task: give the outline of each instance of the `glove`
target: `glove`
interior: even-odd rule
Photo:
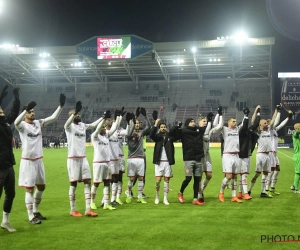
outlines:
[[[28,104],[26,108],[26,110],[27,112],[34,108],[37,104],[36,102],[32,101],[29,103]]]
[[[222,115],[222,106],[219,106],[217,111],[219,115]]]
[[[116,121],[117,116],[121,116],[122,111],[117,109],[116,109],[114,114],[114,118]]]
[[[134,125],[136,123],[136,119],[134,113],[130,113],[131,119],[132,120],[133,120]]]
[[[131,115],[132,114],[128,113],[126,115],[126,120],[129,126],[129,124],[131,119]]]
[[[81,110],[82,108],[82,102],[81,101],[77,101],[76,104],[75,111],[74,115],[78,114]]]
[[[289,109],[288,114],[289,119],[293,117],[292,116],[294,115],[294,112],[290,110]]]
[[[207,115],[207,120],[208,122],[212,122],[214,114],[211,112],[210,111]]]
[[[244,115],[248,117],[248,116],[250,112],[249,108],[247,107],[243,109],[243,111]]]
[[[145,108],[141,107],[140,112],[145,118],[146,116],[146,112]]]
[[[121,115],[123,116],[128,112],[124,111],[124,105],[121,110]]]
[[[111,112],[108,110],[107,110],[103,112],[103,117],[104,119],[111,118]]]
[[[19,99],[19,89],[21,88],[16,87],[18,88],[14,88],[13,91],[13,92],[15,99]]]
[[[183,127],[182,126],[182,122],[180,121],[178,121],[177,126],[179,128]]]
[[[60,96],[60,100],[59,100],[61,108],[62,107],[63,107],[65,103],[66,99],[66,98],[65,94],[61,93]]]
[[[280,103],[276,105],[276,108],[279,113],[281,111],[282,105],[282,104]]]
[[[152,116],[154,120],[155,121],[156,121],[158,117],[158,113],[155,109],[152,114]]]
[[[140,114],[140,108],[139,106],[136,110],[136,115],[134,116],[138,117]]]
[[[3,89],[0,96],[0,106],[2,102],[2,101],[4,98],[8,93],[7,88],[8,90],[8,85],[6,85]]]

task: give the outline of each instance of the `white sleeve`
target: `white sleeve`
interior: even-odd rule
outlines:
[[[212,128],[210,132],[211,132],[211,134],[222,130],[223,126],[223,117],[221,114],[219,117],[219,122],[217,126],[213,128]]]
[[[86,124],[88,125],[87,129],[94,129],[99,123],[100,122],[105,119],[102,117],[92,123],[90,124]]]
[[[281,129],[281,128],[285,126],[289,119],[288,117],[280,123],[275,129],[277,131]]]
[[[14,123],[15,126],[17,130],[20,130],[22,128],[21,123],[24,119],[25,115],[27,111],[25,109],[16,119]]]
[[[101,129],[105,120],[106,119],[102,119],[97,126],[96,130],[92,133],[91,137],[96,138],[100,132]]]
[[[276,128],[280,121],[281,112],[278,112],[275,119],[273,126],[275,128]],[[280,129],[279,127],[278,131]]]
[[[218,124],[219,116],[218,112],[215,116],[215,118],[213,122],[213,127],[216,127]]]
[[[66,129],[70,128],[70,124],[71,125],[73,121],[75,116],[74,115],[73,113],[68,119],[65,124],[64,127],[64,129]]]
[[[122,116],[117,116],[116,119],[116,121],[112,123],[112,125],[110,129],[110,130],[107,131],[107,134],[109,138],[112,134],[113,136],[113,134],[120,125],[121,120],[122,118]]]
[[[62,110],[62,108],[63,107],[59,106],[58,107],[54,113],[50,116],[44,119],[44,126],[45,126],[53,122],[58,119],[59,116]]]

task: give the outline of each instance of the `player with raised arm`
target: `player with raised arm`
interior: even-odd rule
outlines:
[[[112,175],[112,188],[111,201],[111,205],[121,205],[124,203],[120,200],[120,196],[122,189],[119,184],[120,167],[120,163],[119,158],[120,153],[119,136],[123,136],[128,135],[129,131],[129,126],[127,126],[127,130],[115,130],[114,133],[109,132],[111,128],[112,124],[112,120],[108,120],[105,125],[106,129],[111,135],[109,137],[109,150],[110,156],[109,169]],[[122,117],[126,112],[123,106],[122,110],[116,110],[115,115],[121,116],[121,118],[118,123],[117,128],[121,127],[120,126],[121,121]],[[118,195],[118,201],[116,201],[117,197]]]
[[[224,148],[222,158],[222,162],[223,172],[225,176],[222,182],[219,195],[219,202],[225,202],[224,195],[224,190],[231,179],[232,181],[231,183],[232,187],[232,196],[231,201],[239,203],[243,202],[237,198],[236,193],[237,179],[237,175],[240,171],[240,167],[239,152],[240,148],[239,143],[239,133],[247,129],[246,123],[239,127],[237,127],[236,120],[234,117],[230,117],[227,122],[229,126],[223,126],[222,133],[224,140]],[[244,119],[248,119],[248,117],[244,115]]]
[[[155,143],[153,155],[153,164],[155,164],[156,189],[156,193],[155,204],[159,204],[160,200],[159,201],[160,195],[160,185],[162,177],[164,177],[164,197],[163,202],[165,205],[169,205],[168,199],[169,185],[170,178],[173,177],[172,171],[172,167],[175,163],[174,152],[175,154],[174,146],[173,142],[179,140],[174,137],[171,130],[168,134],[166,124],[159,119],[158,118],[158,114],[155,109],[152,114],[153,118],[155,122],[154,126],[150,129],[150,137]]]
[[[15,121],[15,128],[18,130],[22,144],[22,153],[19,174],[19,181],[18,186],[26,188],[25,197],[25,202],[28,214],[28,217],[31,224],[41,224],[41,220],[47,220],[39,211],[39,207],[46,184],[44,164],[42,160],[43,156],[42,143],[42,134],[41,127],[45,126],[56,121],[60,114],[65,103],[66,98],[64,94],[60,94],[59,100],[60,104],[54,113],[50,116],[44,119],[35,120],[35,116],[34,107],[36,106],[36,102],[32,101],[26,106],[24,108],[23,112],[19,115]],[[35,185],[37,190],[34,191]]]
[[[93,169],[93,184],[91,190],[91,209],[97,209],[95,202],[96,194],[100,183],[104,182],[103,197],[103,209],[113,210],[116,209],[109,204],[110,183],[112,179],[112,175],[108,165],[110,160],[109,143],[109,139],[114,133],[119,126],[122,118],[121,111],[115,110],[115,117],[116,115],[115,122],[111,123],[107,118],[101,120],[96,129],[91,136],[91,140],[94,148]],[[106,129],[107,124],[108,120],[111,125],[109,130]],[[109,113],[109,111],[106,111],[104,117]]]
[[[79,113],[82,109],[82,105],[81,101],[77,101],[75,109],[69,110],[69,117],[64,126],[67,138],[68,144],[68,153],[67,166],[70,185],[69,190],[69,197],[71,210],[69,215],[76,217],[82,217],[83,215],[76,210],[76,199],[75,192],[76,194],[77,183],[83,181],[84,185],[85,205],[85,215],[91,217],[95,217],[99,215],[92,211],[90,206],[91,202],[91,178],[90,167],[88,162],[86,158],[86,130],[93,129],[98,125],[101,120],[106,118],[110,118],[111,116],[110,112],[106,112],[102,117],[90,124],[86,124],[81,121],[81,117]]]
[[[199,192],[198,194],[198,198],[201,203],[204,203],[204,195],[203,193],[208,184],[212,177],[212,163],[209,150],[209,147],[211,135],[221,130],[223,125],[222,107],[220,106],[219,105],[218,110],[213,123],[213,128],[209,129],[210,130],[207,129],[203,137],[203,142],[204,156],[201,161],[202,161],[203,171],[205,174],[205,178],[200,184]],[[207,125],[207,118],[203,116],[202,116],[198,118],[198,123],[199,127],[206,127]]]
[[[253,187],[256,182],[257,179],[260,175],[262,171],[263,173],[261,181],[261,193],[260,197],[263,198],[272,198],[272,196],[267,193],[266,192],[266,181],[268,174],[269,173],[271,169],[270,162],[270,158],[269,154],[272,150],[271,131],[270,131],[273,127],[276,115],[273,115],[273,117],[269,125],[268,126],[267,120],[263,119],[260,120],[259,127],[258,137],[257,141],[258,145],[256,157],[256,172],[254,176],[251,181],[250,190],[249,188],[248,194],[251,195],[251,192]],[[277,113],[277,110],[274,111]]]
[[[140,127],[139,119],[135,121],[135,116],[131,113],[132,114],[127,113],[126,117],[127,121],[132,120],[134,121],[135,126],[131,128],[129,135],[127,136],[128,140],[128,175],[129,179],[128,184],[128,191],[126,201],[128,203],[130,203],[132,199],[131,192],[133,186],[133,182],[136,175],[138,176],[138,203],[148,203],[144,199],[142,195],[144,186],[143,178],[145,170],[145,164],[144,160],[145,156],[143,145],[143,137],[150,127],[150,123],[148,118],[146,112],[145,108],[141,108],[141,113],[144,117],[146,124],[145,128],[141,132]]]
[[[247,200],[251,200],[252,198],[248,193],[248,183],[247,178],[250,171],[250,157],[255,147],[256,143],[258,137],[256,131],[259,125],[260,117],[260,107],[258,104],[252,116],[256,117],[253,124],[248,128],[249,119],[244,119],[243,122],[248,129],[240,131],[239,136],[240,152],[239,150],[240,166],[240,179],[238,197],[240,199]],[[243,108],[244,116],[248,117],[250,112],[249,108]]]
[[[113,136],[116,136],[118,142],[112,144],[113,147],[116,152],[118,158],[119,166],[118,164],[119,170],[117,181],[116,198],[117,199],[113,199],[117,202],[117,204],[121,205],[124,203],[121,199],[123,180],[123,175],[125,172],[125,163],[123,145],[123,138],[128,135],[130,131],[130,127],[133,127],[133,123],[131,121],[131,125],[127,123],[126,129],[125,129],[120,126],[118,127]],[[121,115],[123,118],[126,113],[126,111],[124,111],[124,105],[121,110]]]
[[[150,127],[145,131],[143,139],[143,146],[145,154],[146,156],[146,144],[147,138],[146,138],[150,133]],[[145,168],[143,179],[144,187],[145,189],[146,178],[147,160],[145,156],[144,160],[144,164]],[[141,112],[141,108],[139,106],[136,110],[135,115],[135,119],[137,120]],[[135,176],[133,183],[133,187],[134,187],[138,179],[138,176]],[[140,119],[139,124],[139,125],[141,131],[143,127],[143,123]],[[150,198],[143,192],[142,193],[142,198],[147,199],[145,198]],[[132,190],[131,190],[130,194],[133,198],[134,196]],[[126,189],[125,194],[128,195],[129,193],[128,189],[127,191]]]
[[[178,199],[181,204],[185,203],[184,202],[184,197],[183,193],[193,177],[194,177],[193,193],[193,197],[192,204],[195,205],[201,206],[205,203],[201,203],[198,199],[198,195],[199,189],[202,173],[202,165],[201,160],[204,156],[203,143],[203,137],[206,132],[205,131],[210,129],[213,116],[210,112],[207,116],[208,126],[206,127],[197,127],[193,118],[187,118],[185,122],[185,127],[181,129],[181,123],[171,129],[175,129],[177,135],[176,137],[180,138],[182,143],[182,149],[184,164],[185,178],[181,185],[180,190],[178,194]]]
[[[14,100],[10,111],[6,116],[1,106],[3,100],[8,93],[8,84],[3,89],[0,96],[0,181],[0,199],[4,188],[5,192],[5,197],[3,205],[3,215],[1,225],[1,227],[9,232],[14,232],[17,230],[11,226],[10,221],[10,214],[12,209],[13,201],[15,197],[15,174],[13,166],[16,164],[14,155],[13,150],[13,134],[11,128],[11,124],[13,124],[18,115],[20,109],[19,88],[13,88]]]
[[[269,154],[270,157],[271,171],[268,175],[266,182],[266,193],[271,196],[274,195],[279,195],[280,193],[276,191],[275,187],[280,170],[280,163],[277,155],[278,139],[278,135],[277,131],[278,131],[286,125],[288,121],[292,118],[293,114],[293,112],[292,111],[288,111],[288,117],[285,119],[279,124],[281,113],[282,104],[281,103],[276,106],[277,111],[277,115],[272,129],[269,131],[271,132],[272,150]],[[267,120],[268,124],[272,120]],[[271,187],[269,190],[269,186]]]

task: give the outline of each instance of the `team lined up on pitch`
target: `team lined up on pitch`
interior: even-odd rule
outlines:
[[[96,197],[100,184],[104,183],[102,200],[100,204],[105,210],[114,210],[119,205],[124,204],[121,198],[125,165],[123,146],[123,137],[127,137],[128,147],[127,170],[128,179],[126,193],[126,203],[131,203],[133,198],[132,189],[137,182],[137,202],[144,204],[147,197],[143,192],[145,183],[146,163],[145,150],[143,144],[144,137],[148,135],[155,143],[152,162],[155,166],[155,172],[156,182],[154,203],[159,205],[161,180],[164,179],[163,190],[163,204],[169,205],[168,197],[170,180],[172,176],[172,167],[175,163],[174,152],[174,142],[180,140],[182,144],[185,177],[178,193],[178,199],[180,203],[184,203],[184,191],[194,176],[192,204],[202,206],[205,202],[204,192],[212,176],[212,163],[209,151],[209,143],[211,135],[215,133],[222,133],[222,165],[225,176],[221,183],[219,198],[220,202],[225,202],[224,191],[231,179],[231,201],[240,203],[244,200],[251,200],[251,191],[258,177],[262,173],[260,198],[271,198],[278,193],[275,187],[280,169],[277,154],[277,131],[282,128],[293,115],[292,111],[288,112],[288,117],[280,123],[281,104],[277,105],[271,120],[260,119],[260,108],[258,104],[249,122],[250,109],[244,108],[244,120],[238,126],[235,117],[230,117],[224,126],[222,107],[217,108],[217,114],[208,113],[206,117],[199,117],[197,122],[192,118],[186,119],[185,123],[179,122],[168,131],[167,126],[158,116],[158,112],[153,110],[152,117],[155,123],[151,125],[145,108],[137,108],[135,114],[127,112],[123,108],[112,113],[108,110],[103,113],[102,117],[90,124],[83,123],[80,114],[82,103],[78,101],[74,109],[70,110],[69,117],[64,126],[68,144],[68,151],[67,168],[70,185],[69,189],[70,215],[76,217],[84,216],[76,208],[76,191],[78,182],[83,182],[85,201],[85,216],[92,217],[98,217],[96,201]],[[18,111],[9,121],[0,108],[0,117],[4,116],[6,127],[13,123],[18,131],[22,142],[22,154],[21,158],[18,185],[25,188],[25,202],[30,224],[39,224],[47,218],[39,212],[39,208],[45,188],[46,181],[43,161],[42,138],[41,128],[57,120],[63,108],[66,98],[64,94],[60,94],[58,107],[52,115],[44,119],[36,119],[34,109],[37,104],[33,101],[23,108],[22,112],[17,116]],[[90,138],[94,147],[93,168],[92,174],[86,155],[86,130],[95,129]],[[248,188],[247,176],[250,172],[250,159],[256,144],[258,145],[256,157],[256,166],[255,173]],[[9,222],[10,205],[5,212],[1,226],[11,232],[16,231]],[[14,180],[13,166],[15,162],[11,161],[5,173],[12,175]],[[123,116],[128,123],[125,129],[120,126]],[[299,139],[299,131],[296,125],[295,140]],[[15,99],[19,101],[18,90],[14,90]],[[1,101],[7,92],[7,88],[2,91]],[[146,125],[139,119],[140,115],[144,118]],[[298,193],[298,184],[295,180],[295,188]],[[15,111],[20,106],[14,106]],[[10,199],[12,205],[13,195]],[[239,183],[236,179],[240,176]]]

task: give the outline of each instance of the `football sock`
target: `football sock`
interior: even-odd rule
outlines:
[[[160,181],[156,181],[156,197],[159,197],[160,187]]]
[[[91,203],[95,203],[95,200],[98,187],[97,187],[94,185],[92,185],[91,190]]]
[[[273,176],[272,177],[271,184],[271,188],[275,188],[276,183],[277,183],[278,176],[280,172],[281,171],[275,170]]]
[[[26,206],[29,219],[30,222],[34,217],[33,210],[33,197],[32,193],[26,192],[25,193],[25,202]]]
[[[33,213],[39,212],[38,211],[38,209],[41,202],[42,198],[43,191],[40,191],[36,189],[33,197],[34,198],[33,207]]]
[[[115,201],[116,197],[117,190],[118,186],[118,183],[113,182],[112,185],[112,191],[111,202]]]
[[[236,179],[232,179],[232,197],[235,197],[236,195],[236,189],[237,179],[235,178]]]
[[[253,187],[256,182],[257,178],[259,177],[260,173],[255,173],[255,176],[252,178],[249,190],[251,193],[251,191]]]
[[[261,193],[265,193],[266,189],[266,181],[267,175],[262,174],[264,175],[262,175],[261,184]]]
[[[247,174],[242,174],[241,177],[241,181],[242,187],[244,194],[248,193],[247,178]]]
[[[107,205],[108,205],[109,201],[109,195],[110,189],[109,191],[109,186],[104,186],[103,191],[103,202],[104,206]]]
[[[2,223],[9,223],[9,217],[10,213],[7,213],[3,211]]]
[[[274,171],[272,169],[270,173],[269,172],[267,176],[266,177],[265,184],[265,188],[268,192],[271,181]]]
[[[220,193],[224,193],[224,189],[225,189],[229,181],[226,177],[225,177],[222,182],[220,190]]]
[[[84,193],[85,199],[86,211],[87,213],[90,209],[91,197],[91,185],[89,184],[84,184]]]
[[[122,191],[122,182],[120,181],[118,181],[117,188],[117,198],[119,199],[121,195]]]
[[[142,181],[138,181],[138,198],[142,198],[143,188],[144,188],[144,184],[143,179]]]
[[[168,198],[169,186],[169,182],[166,182],[165,180],[164,185],[164,198],[167,199]]]

